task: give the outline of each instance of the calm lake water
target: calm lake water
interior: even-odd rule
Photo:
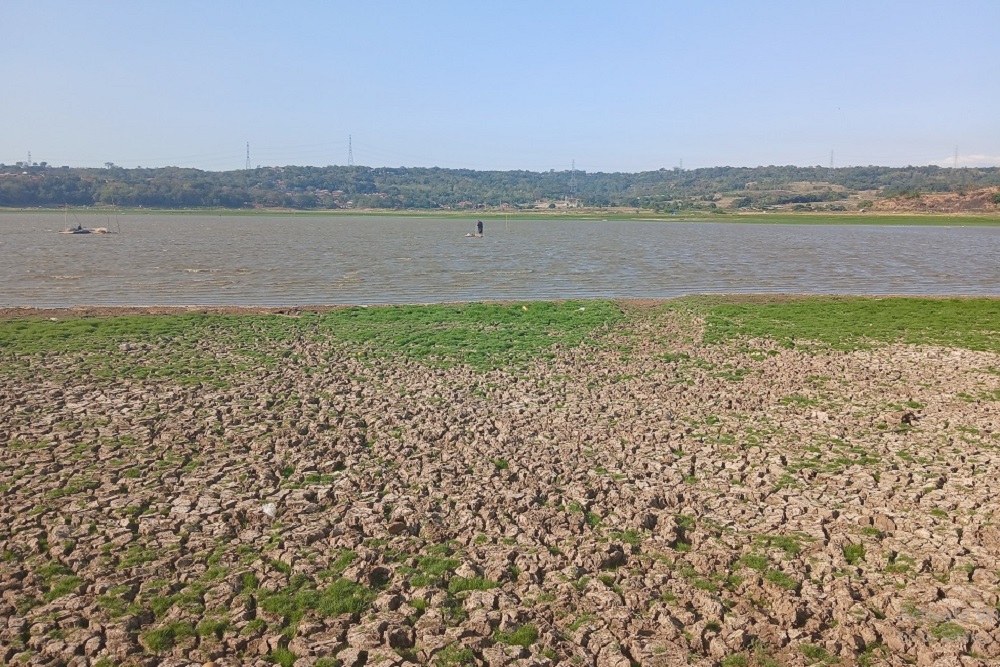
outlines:
[[[105,235],[67,235],[54,233],[65,226],[64,215],[0,215],[0,306],[64,307],[78,305],[299,305],[408,303],[493,300],[610,297],[659,298],[699,293],[744,293],[1000,295],[1000,227],[821,226],[667,222],[611,222],[560,220],[485,220],[485,238],[466,238],[476,221],[427,217],[203,216],[79,216],[83,226],[109,226],[120,233]]]

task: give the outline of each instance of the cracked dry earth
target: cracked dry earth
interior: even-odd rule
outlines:
[[[227,387],[73,376],[78,354],[34,356],[0,385],[0,663],[12,665],[548,665],[988,665],[1000,662],[1000,531],[996,524],[1000,470],[997,354],[943,348],[894,346],[852,352],[780,348],[760,339],[703,346],[689,322],[669,312],[627,318],[605,337],[524,368],[486,372],[334,350],[314,341],[291,341],[283,364],[234,371]],[[155,363],[157,348],[146,345],[115,351]],[[223,361],[234,353],[205,339],[203,349]]]

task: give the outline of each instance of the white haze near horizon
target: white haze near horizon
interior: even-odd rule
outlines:
[[[931,164],[944,167],[973,168],[983,168],[1000,166],[1000,156],[983,155],[975,154],[971,155],[958,154],[956,159],[955,155],[931,161]]]

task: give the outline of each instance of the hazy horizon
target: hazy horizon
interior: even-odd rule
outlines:
[[[453,171],[494,172],[523,172],[539,174],[551,172],[572,172],[570,168],[565,169],[557,168],[545,170],[511,169],[500,170],[492,169],[479,169],[463,167],[441,167],[433,165],[422,166],[364,165],[354,163],[351,167],[362,169],[437,169]],[[761,169],[808,168],[828,169],[829,165],[708,165],[697,167],[684,167],[682,171],[689,171],[719,169]],[[209,173],[221,173],[239,171],[245,171],[244,167],[229,169],[208,169],[180,164],[171,164],[155,166],[140,165],[133,167],[116,164],[112,165],[117,168],[132,169],[193,169]],[[845,165],[833,169],[874,168],[901,169],[921,169],[931,167],[951,169],[951,165],[926,164],[922,165],[911,164],[899,166],[881,165]],[[337,168],[349,168],[344,164],[310,165],[302,164],[264,165],[253,165],[252,169],[314,168],[318,169]],[[596,171],[585,170],[578,167],[575,172],[583,174],[636,174],[657,171],[678,169],[665,167],[639,171]],[[107,169],[107,165],[82,165],[74,166],[45,163],[47,168],[54,169],[65,167],[76,169]],[[960,165],[957,169],[1000,169],[1000,166],[969,167]],[[19,162],[7,163],[0,161],[0,165],[9,166],[16,166]],[[41,161],[36,161],[33,156],[33,166],[38,167]]]
[[[1000,20],[1000,4],[992,0],[959,0],[946,6],[927,0],[778,2],[659,2],[645,0],[603,5],[558,0],[542,4],[517,1],[494,7],[447,1],[420,4],[299,2],[280,6],[232,1],[143,3],[110,0],[93,5],[55,0],[6,6],[0,33],[0,67],[6,86],[0,137],[0,163],[45,162],[52,166],[190,167],[214,172],[245,169],[249,141],[251,166],[321,166],[430,167],[484,171],[579,171],[635,173],[675,168],[786,166],[1000,166],[999,92],[992,83],[1000,46],[992,32]]]

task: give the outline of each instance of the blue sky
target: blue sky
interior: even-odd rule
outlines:
[[[777,0],[769,2],[643,0],[592,2],[580,0],[276,2],[212,0],[4,0],[0,12],[0,162],[45,161],[53,165],[187,166],[213,170],[243,169],[248,141],[253,165],[346,165],[349,137],[355,165],[490,169],[638,171],[685,166],[830,165],[887,165],[954,164],[956,148],[959,166],[1000,166],[1000,0]]]

